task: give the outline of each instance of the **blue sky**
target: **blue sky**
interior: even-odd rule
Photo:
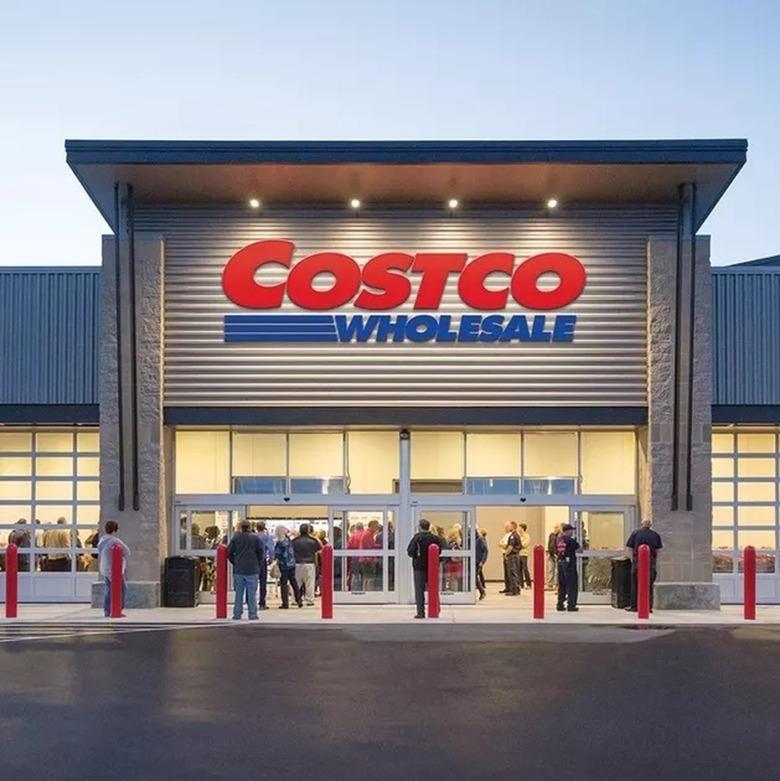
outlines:
[[[0,265],[99,263],[99,236],[108,230],[64,163],[64,138],[377,139],[566,139],[696,137],[748,137],[748,163],[702,230],[713,234],[713,262],[721,264],[780,253],[780,231],[777,226],[780,162],[780,4],[773,0],[653,2],[595,0],[544,2],[380,0],[318,2],[218,0],[107,2],[5,0],[0,5]]]

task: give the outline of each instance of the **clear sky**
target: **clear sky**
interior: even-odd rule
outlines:
[[[780,253],[780,144],[780,3],[776,0],[709,1],[625,0],[536,1],[462,0],[317,0],[100,1],[0,0],[0,264],[98,264],[100,234],[108,230],[64,162],[64,138],[233,139],[551,139],[748,137],[748,163],[702,230],[713,234],[713,262],[721,264]]]

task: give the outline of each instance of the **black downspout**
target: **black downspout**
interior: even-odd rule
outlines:
[[[695,314],[696,288],[696,239],[695,230],[696,186],[694,182],[690,187],[690,200],[689,209],[691,217],[691,256],[689,330],[689,360],[690,364],[688,388],[688,418],[686,464],[686,510],[691,511],[693,507],[693,500],[691,488],[692,472],[693,417],[694,378]]]
[[[134,202],[132,185],[128,185],[128,218],[129,240],[129,292],[131,312],[130,327],[131,415],[132,437],[132,486],[133,508],[136,512],[140,509],[139,492],[139,477],[138,416],[137,359],[136,283],[135,253],[134,232]]]
[[[117,181],[114,186],[115,257],[115,300],[117,375],[118,431],[119,490],[118,495],[118,509],[121,513],[125,508],[124,441],[123,408],[122,352],[121,297],[120,274],[121,263],[120,258],[121,225],[120,218],[120,186]]]
[[[680,373],[680,333],[682,306],[681,297],[682,258],[684,209],[684,192],[682,184],[679,189],[676,262],[675,297],[675,319],[674,366],[672,388],[673,418],[672,443],[673,450],[672,459],[671,509],[675,511],[679,508],[679,404],[678,381]]]

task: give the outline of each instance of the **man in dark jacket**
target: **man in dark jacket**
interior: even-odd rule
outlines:
[[[422,518],[419,523],[419,532],[412,537],[407,549],[408,554],[412,559],[416,606],[417,610],[415,618],[421,619],[425,617],[425,591],[428,574],[428,550],[431,545],[435,544],[442,548],[445,543],[439,537],[430,532],[430,522]]]
[[[639,547],[644,544],[648,545],[650,552],[650,609],[653,609],[653,587],[656,579],[657,571],[656,565],[657,559],[657,552],[663,547],[661,536],[651,528],[653,522],[649,519],[643,519],[639,530],[633,530],[625,545],[632,550],[631,587],[631,605],[626,610],[637,612],[637,566]]]
[[[505,595],[510,596],[520,595],[522,587],[520,569],[520,553],[523,548],[522,541],[518,531],[518,524],[512,520],[505,524],[505,535],[502,541],[505,569]]]
[[[488,557],[488,548],[484,529],[478,527],[475,542],[476,566],[476,584],[480,595],[478,599],[483,600],[486,595],[486,591],[484,571],[484,565]]]
[[[240,522],[240,532],[233,536],[228,547],[228,558],[233,566],[235,597],[233,615],[233,620],[240,620],[242,616],[244,599],[246,599],[250,620],[257,620],[257,600],[258,578],[265,555],[263,546],[258,536],[250,532],[250,522],[245,519]]]
[[[557,610],[575,612],[579,610],[577,606],[578,592],[577,551],[582,547],[573,535],[575,528],[569,524],[564,524],[556,543],[558,567],[558,587]]]

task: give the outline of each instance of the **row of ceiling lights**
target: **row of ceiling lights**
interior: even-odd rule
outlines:
[[[349,200],[349,205],[353,210],[357,210],[361,208],[362,204],[361,200],[357,198],[353,198]],[[447,202],[447,207],[451,210],[457,209],[460,205],[459,199],[451,198]],[[256,198],[249,198],[248,205],[253,209],[259,209],[261,205],[261,201]],[[549,198],[545,204],[548,209],[555,209],[558,205],[558,200],[555,198]]]

